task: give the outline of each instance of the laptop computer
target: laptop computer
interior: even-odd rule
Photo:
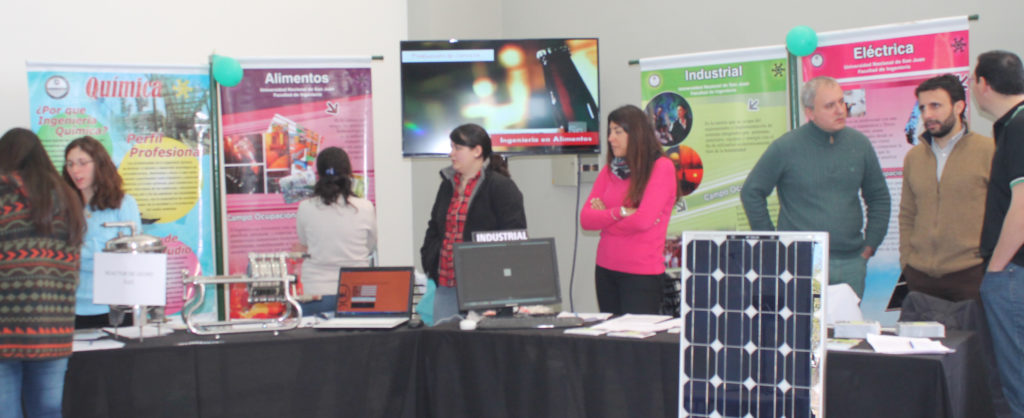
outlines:
[[[906,281],[905,275],[901,273],[891,295],[886,308],[886,311],[899,311],[902,309],[902,305],[909,293],[909,288]]]
[[[414,279],[412,267],[374,267],[356,268],[342,267],[339,272],[338,293],[338,304],[333,318],[326,319],[318,318],[313,328],[332,329],[387,329],[394,328],[408,321],[411,316],[412,299]]]

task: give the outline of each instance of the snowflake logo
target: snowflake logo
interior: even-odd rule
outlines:
[[[177,79],[171,89],[175,92],[175,98],[187,98],[191,94],[194,89],[190,85],[190,80]]]
[[[772,66],[771,71],[774,77],[779,77],[783,76],[785,71],[784,67],[782,63],[776,63]]]
[[[959,53],[965,52],[967,45],[963,37],[959,37],[955,38],[951,44],[951,48],[952,48],[954,52]]]

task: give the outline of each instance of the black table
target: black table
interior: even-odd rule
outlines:
[[[501,332],[485,331],[463,332],[448,326],[423,332],[423,351],[425,404],[420,407],[430,417],[677,417],[679,348],[678,335],[661,334],[645,340],[564,335],[561,330],[507,331]]]
[[[826,411],[828,417],[993,417],[994,411],[981,340],[972,332],[949,330],[943,343],[957,352],[944,355],[905,355],[897,356],[863,352],[828,352],[826,371]]]
[[[496,331],[459,331],[453,324],[432,329],[357,332],[298,329],[276,336],[260,333],[223,336],[221,344],[192,344],[213,339],[182,334],[128,343],[125,349],[75,353],[69,365],[64,407],[66,417],[241,416],[253,417],[328,416],[379,417],[674,417],[678,416],[679,335],[665,333],[643,340],[564,335],[560,330]],[[826,372],[826,401],[828,417],[991,417],[991,403],[977,340],[972,333],[951,331],[945,343],[959,351],[948,355],[892,356],[854,352],[830,352]]]
[[[568,336],[557,331],[487,332],[463,332],[453,329],[440,329],[424,334],[424,348],[429,372],[425,373],[429,404],[420,407],[435,417],[459,416],[678,417],[679,335],[663,333],[645,340]],[[944,344],[958,351],[945,355],[895,356],[853,351],[828,353],[826,366],[826,416],[831,417],[991,417],[993,413],[979,341],[972,332],[950,330]]]
[[[388,332],[339,332],[298,329],[275,335],[261,333],[225,335],[215,344],[177,345],[214,341],[213,337],[198,337],[179,332],[172,336],[148,339],[143,343],[129,341],[124,349],[74,353],[70,362],[65,386],[64,411],[66,417],[315,417],[319,416],[386,417],[415,417],[416,413],[419,332],[401,329]]]

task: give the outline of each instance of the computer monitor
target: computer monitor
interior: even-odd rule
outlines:
[[[454,248],[454,262],[459,309],[465,311],[494,309],[524,305],[541,305],[561,303],[557,263],[553,237],[518,241],[455,243]]]

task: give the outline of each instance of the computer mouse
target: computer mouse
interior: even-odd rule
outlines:
[[[412,318],[407,322],[407,326],[410,328],[418,328],[422,327],[424,323],[421,319],[417,318]]]
[[[476,320],[468,319],[464,319],[459,322],[460,329],[463,330],[468,331],[475,330],[477,327],[477,322]]]

